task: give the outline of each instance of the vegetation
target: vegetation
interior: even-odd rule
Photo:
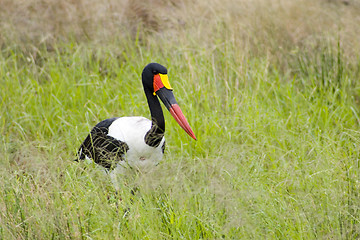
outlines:
[[[0,239],[164,239],[356,239],[360,237],[360,159],[360,118],[360,35],[360,1],[317,0],[241,1],[232,0],[194,1],[149,0],[145,1],[78,1],[0,0],[0,66]],[[134,115],[150,116],[140,81],[141,70],[148,62],[158,62],[168,67],[170,81],[179,103],[198,139],[193,142],[166,111],[167,141],[166,156],[161,164],[149,174],[135,174],[124,179],[120,192],[116,193],[108,177],[93,164],[73,162],[77,148],[93,125],[106,117]],[[135,194],[131,194],[133,188],[139,189]]]

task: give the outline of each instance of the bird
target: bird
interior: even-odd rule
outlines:
[[[173,89],[169,83],[166,67],[158,63],[149,63],[144,68],[141,75],[143,88],[147,101],[150,112],[151,119],[138,116],[108,118],[95,125],[82,143],[77,153],[77,158],[75,161],[90,159],[103,168],[110,176],[116,189],[118,185],[117,180],[117,176],[123,174],[128,169],[133,169],[145,172],[157,165],[163,158],[165,147],[165,121],[161,105],[159,99],[160,99],[172,116],[191,138],[197,140],[195,135],[177,102],[173,93]]]

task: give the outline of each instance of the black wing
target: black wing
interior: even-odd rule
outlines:
[[[107,169],[113,169],[119,161],[124,161],[123,156],[129,148],[126,143],[107,135],[109,127],[117,118],[111,118],[100,122],[94,127],[81,145],[78,154],[78,159],[84,160],[86,156],[94,160],[98,164],[102,166]]]

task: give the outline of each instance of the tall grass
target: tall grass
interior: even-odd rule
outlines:
[[[249,1],[227,1],[171,2],[170,1],[124,2],[118,1],[29,1],[20,7],[21,1],[0,1],[8,10],[1,9],[0,26],[5,34],[1,36],[0,73],[0,153],[0,239],[176,239],[264,239],[356,239],[360,236],[359,181],[359,80],[360,74],[357,17],[359,10],[357,1]],[[168,67],[170,81],[177,98],[199,141],[192,141],[165,111],[167,146],[164,161],[150,173],[141,175],[135,174],[124,179],[120,191],[116,194],[107,176],[91,163],[72,163],[79,144],[94,124],[108,117],[134,115],[149,116],[140,80],[141,69],[149,62],[158,62]],[[139,189],[135,194],[131,194],[133,188]],[[40,16],[37,11],[46,11]]]

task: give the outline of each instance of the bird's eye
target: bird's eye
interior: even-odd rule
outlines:
[[[158,72],[156,70],[153,70],[152,72],[155,76]]]

